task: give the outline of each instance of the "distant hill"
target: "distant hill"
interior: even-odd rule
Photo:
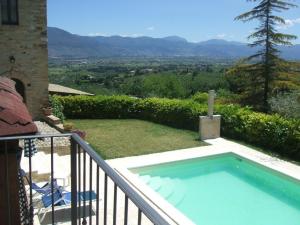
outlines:
[[[138,56],[153,57],[200,56],[210,58],[228,58],[233,59],[247,56],[254,52],[255,50],[242,43],[216,39],[206,41],[198,43],[193,43],[189,42],[183,38],[176,36],[171,36],[163,38],[139,37],[134,38],[130,37],[113,36],[109,37],[99,36],[92,37],[75,35],[61,29],[52,27],[48,27],[48,35],[49,57],[62,57],[73,58],[96,57],[134,57]],[[283,58],[300,60],[300,45],[296,45],[291,47],[281,47]]]

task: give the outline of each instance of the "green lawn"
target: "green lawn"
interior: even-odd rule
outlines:
[[[205,145],[204,142],[199,141],[198,134],[199,133],[190,131],[172,128],[170,127],[140,120],[108,120],[71,120],[67,121],[74,124],[75,128],[86,131],[87,135],[86,139],[99,153],[104,159],[108,159],[146,154],[173,150],[193,147]]]

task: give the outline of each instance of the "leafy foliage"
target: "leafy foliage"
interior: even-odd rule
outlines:
[[[268,101],[273,81],[278,79],[280,72],[287,72],[289,68],[286,61],[279,57],[278,45],[292,45],[291,40],[298,38],[294,35],[279,33],[276,29],[276,27],[281,24],[285,24],[285,20],[274,13],[275,12],[279,12],[287,10],[296,6],[289,0],[248,0],[254,2],[260,2],[253,9],[235,18],[244,22],[259,20],[259,25],[253,33],[248,37],[255,40],[249,45],[252,47],[259,47],[257,53],[247,58],[247,60],[253,63],[247,65],[239,66],[237,70],[243,70],[246,72],[242,75],[249,76],[250,73],[254,78],[250,78],[250,83],[254,84],[253,99],[257,99],[263,110],[268,112]],[[256,98],[260,96],[264,96],[261,98]]]
[[[59,118],[63,123],[65,119],[65,117],[63,113],[63,108],[64,110],[62,103],[54,96],[49,96],[49,101],[53,111],[52,110],[53,115],[54,115]]]
[[[272,97],[269,101],[270,106],[272,112],[277,113],[288,118],[296,118],[300,119],[300,91],[292,91],[294,92],[286,93],[281,93],[276,96]]]
[[[193,99],[196,103],[197,102],[201,104],[204,104],[208,102],[208,97],[209,97],[208,93],[199,92],[197,93],[196,94],[192,96],[192,101]]]
[[[197,59],[151,59],[136,61],[133,59],[127,61],[123,59],[115,59],[111,61],[90,62],[85,64],[73,64],[68,62],[60,64],[54,63],[50,63],[49,74],[50,82],[70,87],[92,93],[102,95],[107,95],[124,94],[139,97],[157,97],[180,98],[187,98],[200,91],[203,92],[213,89],[217,90],[221,88],[226,90],[228,86],[224,76],[226,66],[217,62],[213,65],[209,62],[195,60]]]
[[[179,128],[198,131],[199,115],[207,115],[207,106],[191,100],[183,100],[156,98],[139,99],[126,96],[97,96],[93,97],[81,96],[55,97],[64,107],[64,113],[68,118],[79,119],[93,119],[134,118],[146,120]],[[300,160],[300,120],[294,119],[286,119],[278,115],[269,115],[262,113],[253,112],[250,108],[244,108],[237,105],[216,105],[216,112],[222,115],[222,134],[223,136],[245,141],[249,143],[264,147],[274,152]]]
[[[216,99],[216,103],[223,104],[240,104],[241,100],[241,99],[240,95],[234,93],[226,89],[219,89],[217,92]]]
[[[232,61],[213,62],[197,61],[201,59],[180,58],[179,59],[103,59],[100,61],[95,61],[91,60],[84,64],[65,62],[50,63],[49,74],[50,82],[59,84],[81,90],[100,95],[121,95],[123,94],[141,98],[150,97],[156,97],[179,98],[183,99],[192,97],[199,92],[206,92],[212,89],[217,90],[217,102],[227,104],[232,103],[255,106],[263,94],[262,84],[263,80],[250,72],[247,72],[242,64],[231,69],[226,73],[227,69],[232,66]],[[272,83],[272,89],[274,94],[284,91],[288,91],[296,89],[300,89],[300,64],[294,63],[289,65],[292,72],[282,72],[280,77]]]

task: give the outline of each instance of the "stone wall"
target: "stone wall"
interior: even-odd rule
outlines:
[[[18,1],[19,13],[19,25],[0,25],[0,75],[20,80],[24,84],[26,104],[34,119],[38,119],[42,116],[42,112],[41,108],[48,105],[48,60],[47,37],[47,19],[46,0],[23,0]],[[16,62],[11,61],[12,55]]]

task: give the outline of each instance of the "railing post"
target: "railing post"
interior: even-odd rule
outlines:
[[[77,223],[77,144],[71,135],[71,217],[72,225],[76,225]]]
[[[4,141],[0,141],[0,224],[11,225],[17,225],[21,224],[20,217],[19,195],[19,191],[18,170],[19,166],[17,161],[18,141],[14,140],[10,141]]]

